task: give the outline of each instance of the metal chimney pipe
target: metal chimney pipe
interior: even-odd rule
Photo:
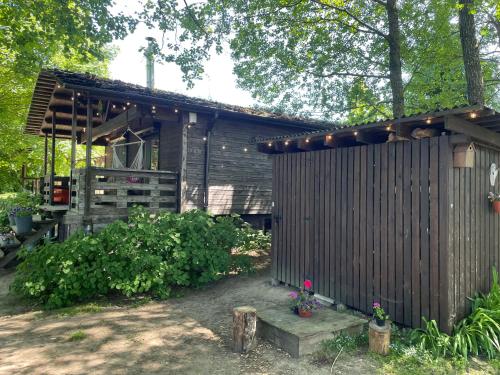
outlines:
[[[147,37],[146,40],[148,41],[148,45],[145,52],[146,61],[147,87],[152,90],[154,89],[154,51],[153,46],[154,38],[150,37]]]

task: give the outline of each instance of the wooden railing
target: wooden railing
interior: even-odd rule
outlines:
[[[71,198],[70,210],[74,213],[92,215],[118,216],[127,214],[129,208],[135,205],[140,205],[148,208],[153,211],[162,210],[177,211],[177,202],[178,176],[176,172],[160,171],[143,171],[124,169],[109,169],[92,167],[90,171],[90,178],[86,179],[86,169],[76,169],[72,171]],[[87,194],[87,185],[91,189]]]

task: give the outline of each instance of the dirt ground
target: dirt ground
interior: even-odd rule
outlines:
[[[280,287],[271,287],[268,268],[264,268],[255,275],[231,277],[210,285],[200,290],[190,291],[181,297],[161,302],[151,302],[141,306],[113,304],[97,312],[66,316],[56,313],[49,314],[31,309],[7,294],[9,285],[13,278],[12,272],[0,274],[0,374],[215,374],[330,374],[330,367],[320,367],[312,363],[310,357],[295,359],[265,342],[259,342],[255,350],[246,356],[232,353],[230,347],[231,314],[233,307],[241,305],[252,305],[259,309],[287,298],[287,289]],[[347,354],[338,358],[333,374],[374,374],[377,370],[377,364],[366,357],[354,357]],[[69,336],[78,331],[83,331],[86,337],[79,341],[71,341]]]

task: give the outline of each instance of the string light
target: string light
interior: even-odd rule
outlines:
[[[176,108],[174,110],[175,113],[178,113],[179,110]]]
[[[391,131],[391,127],[389,124],[387,127],[386,125],[386,130],[389,131]]]
[[[152,110],[156,110],[156,108],[153,104],[152,109]]]
[[[59,84],[58,83],[57,88],[61,88],[61,85]]]
[[[207,141],[207,137],[203,137],[203,141]]]
[[[113,103],[112,108],[115,109],[116,107],[115,103],[114,105]]]
[[[136,103],[135,105],[134,103],[134,107],[137,107]]]
[[[285,144],[283,145],[288,146],[289,142],[288,140],[283,143]]]
[[[81,92],[80,94],[78,91],[77,96],[81,96]]]
[[[330,134],[326,136],[326,138],[329,142],[330,141],[333,139],[333,135]]]
[[[310,142],[310,139],[308,138],[306,138],[305,142],[308,143]]]
[[[127,107],[123,106],[123,110],[126,110],[126,108]]]
[[[470,118],[473,119],[475,119],[477,117],[477,113],[475,112],[471,112],[470,114]]]
[[[426,119],[425,122],[427,124],[431,124],[432,123],[432,119],[430,117]]]
[[[272,143],[270,141],[268,144],[268,147],[272,147]]]
[[[248,148],[245,147],[244,150],[244,152],[248,152]]]
[[[99,112],[98,113],[97,111],[96,116],[99,116]]]
[[[75,101],[73,100],[75,99],[72,95],[71,100],[71,101]]]
[[[353,132],[354,136],[357,136],[359,134],[357,133],[359,132],[355,131]]]
[[[224,146],[223,144],[222,149],[225,150],[226,148],[225,144]]]
[[[188,127],[189,130],[191,128],[191,124],[188,124],[187,128]]]
[[[128,100],[126,104],[128,106],[130,106],[130,102]]]

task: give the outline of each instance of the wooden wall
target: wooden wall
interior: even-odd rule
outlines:
[[[500,254],[500,216],[493,213],[486,197],[489,191],[500,193],[498,177],[494,188],[490,186],[489,172],[490,166],[493,162],[500,166],[500,152],[482,147],[477,147],[474,168],[451,168],[449,172],[450,190],[449,196],[450,208],[449,213],[450,231],[449,236],[450,258],[450,283],[452,290],[449,296],[450,314],[461,320],[470,310],[470,302],[466,299],[472,297],[476,291],[487,292],[491,284],[492,266],[499,270]]]
[[[379,301],[394,321],[409,326],[420,327],[422,316],[438,320],[442,328],[447,330],[450,313],[448,298],[453,284],[448,278],[449,259],[448,202],[451,155],[448,136],[419,141],[381,144],[308,152],[282,154],[274,156],[274,193],[275,209],[273,217],[273,274],[276,279],[300,287],[305,279],[312,279],[316,292],[359,310],[372,313],[372,301]]]
[[[269,137],[293,133],[302,130],[292,127],[267,125],[238,119],[232,120],[218,119],[213,127],[210,146],[209,185],[209,211],[214,214],[270,214],[272,201],[272,162],[269,156],[258,152],[252,141],[256,136]],[[208,121],[208,115],[198,114],[198,123],[187,130],[186,192],[184,201],[183,210],[198,208],[203,208],[204,188],[204,173],[205,143],[204,138]]]

